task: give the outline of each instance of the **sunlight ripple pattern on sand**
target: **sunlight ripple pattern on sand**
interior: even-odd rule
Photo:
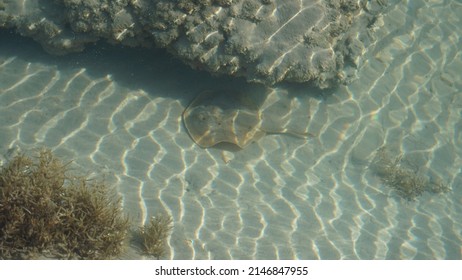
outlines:
[[[236,152],[200,148],[190,139],[181,122],[181,114],[196,93],[192,89],[196,83],[212,86],[211,77],[191,81],[177,69],[168,78],[161,75],[169,70],[160,63],[148,81],[140,79],[132,86],[107,72],[101,73],[86,67],[61,67],[17,57],[0,57],[0,147],[3,153],[18,146],[25,150],[42,145],[52,148],[60,155],[116,184],[123,198],[124,210],[140,225],[159,212],[171,214],[174,222],[167,258],[186,259],[462,259],[462,200],[460,167],[462,163],[462,79],[461,22],[462,6],[456,1],[447,1],[445,5],[429,1],[393,1],[382,26],[377,20],[377,42],[365,51],[357,79],[331,93],[298,86],[285,86],[284,90],[301,95],[299,107],[310,107],[309,133],[314,135],[309,140],[282,135],[269,135]],[[414,201],[407,202],[385,185],[369,168],[374,152],[385,144],[394,158],[403,153],[402,163],[432,182],[448,184],[452,189],[449,193],[435,194],[425,193]],[[141,258],[135,251],[132,257]]]

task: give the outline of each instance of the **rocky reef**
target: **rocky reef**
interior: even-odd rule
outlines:
[[[348,69],[353,69],[364,48],[373,40],[372,29],[377,18],[387,5],[387,0],[191,0],[54,0],[47,1],[35,0],[0,0],[0,28],[12,29],[39,42],[48,52],[59,55],[83,50],[86,45],[102,39],[111,43],[131,46],[160,47],[168,49],[171,53],[194,68],[211,72],[244,77],[249,81],[259,82],[269,85],[282,81],[297,82],[313,82],[321,88],[330,87],[348,79]]]

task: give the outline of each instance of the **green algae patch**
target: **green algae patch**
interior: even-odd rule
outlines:
[[[401,155],[393,158],[385,147],[381,147],[377,151],[370,167],[373,171],[382,181],[385,185],[393,189],[401,197],[409,201],[413,201],[425,192],[435,193],[434,194],[447,192],[451,189],[447,185],[441,182],[434,182],[430,180],[426,176],[419,174],[418,170],[414,170],[404,164],[402,160],[403,156]]]
[[[135,241],[141,249],[144,255],[151,256],[160,259],[165,253],[166,241],[170,234],[172,229],[172,217],[165,215],[159,215],[151,218],[148,223],[141,227],[135,232],[134,237]]]
[[[110,193],[110,188],[102,181],[90,180],[85,176],[71,174],[68,163],[64,163],[53,155],[50,150],[40,150],[36,157],[29,157],[22,154],[14,157],[0,170],[0,259],[34,259],[41,258],[64,259],[107,259],[116,258],[123,250],[129,226],[128,219],[124,216],[120,206],[120,199]]]

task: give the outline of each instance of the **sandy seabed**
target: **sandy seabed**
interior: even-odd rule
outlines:
[[[1,33],[0,58],[0,143],[1,155],[19,149],[26,151],[41,146],[52,148],[59,156],[74,160],[76,166],[91,171],[116,185],[123,200],[123,208],[139,227],[159,212],[173,216],[174,226],[166,259],[462,259],[462,253],[462,117],[462,39],[462,4],[458,1],[407,1],[393,6],[377,24],[377,42],[365,51],[355,80],[334,90],[322,91],[303,85],[283,85],[276,88],[296,95],[301,107],[309,106],[308,130],[314,136],[307,140],[280,134],[267,135],[239,152],[200,148],[189,137],[181,121],[182,111],[198,93],[206,89],[241,88],[246,86],[242,80],[211,76],[205,73],[191,70],[161,51],[137,50],[99,45],[80,54],[57,57],[48,56],[33,42],[5,32]],[[446,184],[453,190],[442,194],[425,193],[414,201],[406,201],[385,185],[369,168],[376,150],[385,145],[393,156],[403,155],[403,161],[418,173],[432,181]],[[129,251],[125,258],[144,258],[135,251]]]

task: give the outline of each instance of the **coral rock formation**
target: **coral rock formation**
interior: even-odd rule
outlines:
[[[302,82],[311,81],[323,88],[335,85],[346,78],[342,71],[354,65],[364,46],[371,40],[370,29],[379,13],[386,5],[386,0],[327,0],[323,1],[309,0],[121,0],[66,0],[44,1],[34,0],[8,1],[0,0],[0,27],[17,29],[22,35],[34,38],[49,52],[59,54],[82,50],[86,44],[104,39],[112,43],[119,43],[132,46],[155,46],[165,48],[189,65],[215,73],[243,76],[249,81],[256,81],[270,85],[281,81]]]

